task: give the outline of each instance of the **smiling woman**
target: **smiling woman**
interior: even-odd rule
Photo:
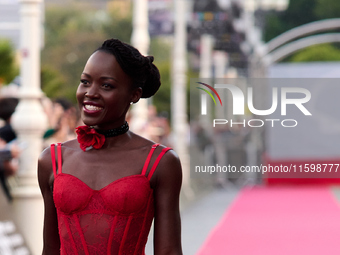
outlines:
[[[135,48],[116,39],[106,40],[89,58],[81,75],[81,80],[76,94],[84,126],[77,128],[78,139],[52,146],[42,152],[38,166],[38,178],[45,205],[44,234],[44,247],[43,254],[128,254],[143,255],[150,227],[154,218],[154,254],[182,254],[180,230],[179,197],[182,179],[181,165],[177,156],[171,149],[139,136],[129,131],[126,115],[131,103],[136,103],[142,97],[147,98],[155,94],[160,85],[160,76],[157,68],[153,63],[153,57],[144,57]]]

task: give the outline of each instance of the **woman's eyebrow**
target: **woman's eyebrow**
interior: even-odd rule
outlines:
[[[88,77],[90,77],[92,76],[88,74],[83,72],[82,75],[84,75]]]
[[[100,79],[105,80],[106,79],[110,79],[115,81],[118,82],[118,80],[116,78],[108,76],[103,76],[101,77],[100,78]],[[82,74],[90,78],[92,78],[92,76],[84,72]]]
[[[117,79],[113,77],[104,76],[100,78],[103,79],[110,79],[118,82],[118,80]]]

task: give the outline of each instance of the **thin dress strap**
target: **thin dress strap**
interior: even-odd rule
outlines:
[[[62,173],[62,156],[61,143],[58,143],[57,146],[58,162],[58,169],[59,173]]]
[[[55,144],[51,144],[51,152],[52,164],[54,176],[55,178],[57,175],[56,161],[55,152]],[[61,143],[58,143],[57,146],[57,150],[58,164],[58,168],[60,174],[62,171],[62,159]]]
[[[54,176],[55,178],[57,174],[56,169],[56,165],[55,150],[55,144],[51,144],[50,149],[51,147],[51,152],[52,164]]]
[[[146,172],[151,159],[151,157],[154,151],[160,144],[154,144],[151,149],[146,159],[143,169],[141,174],[144,175],[146,175]]]
[[[161,153],[158,156],[149,173],[147,177],[148,179],[149,180],[150,180],[152,176],[160,161],[164,154],[168,151],[172,149],[173,148],[167,147],[163,149],[162,149]]]

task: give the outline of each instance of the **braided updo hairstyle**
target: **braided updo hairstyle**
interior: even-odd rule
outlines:
[[[153,56],[143,56],[137,49],[132,46],[128,44],[124,43],[117,39],[108,39],[95,51],[103,51],[110,54],[114,55],[117,61],[124,72],[131,78],[133,82],[133,86],[137,88],[141,87],[143,91],[141,98],[148,98],[152,96],[156,93],[159,88],[161,84],[160,79],[160,74],[158,68],[152,63],[154,59]]]

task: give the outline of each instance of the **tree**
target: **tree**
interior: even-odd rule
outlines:
[[[45,47],[42,52],[42,70],[49,72],[43,74],[44,82],[42,90],[52,98],[61,97],[65,97],[71,101],[76,102],[75,94],[79,81],[81,73],[89,56],[93,53],[94,49],[98,48],[105,39],[114,37],[128,42],[131,35],[132,29],[131,18],[128,16],[121,18],[113,12],[106,12],[98,10],[83,10],[81,6],[71,5],[66,8],[62,7],[51,7],[46,9],[45,34]],[[59,90],[54,89],[58,82]],[[49,82],[50,77],[55,81]]]
[[[339,18],[340,8],[340,1],[336,0],[317,0],[316,3],[314,10],[314,13],[318,20],[319,19],[338,18]]]
[[[152,38],[150,45],[150,50],[149,54],[154,56],[155,60],[154,63],[160,71],[161,77],[161,85],[158,91],[153,98],[153,103],[156,107],[158,112],[166,112],[170,117],[171,105],[171,87],[170,64],[170,59],[171,45],[164,41],[159,38]]]
[[[290,1],[287,10],[280,12],[276,12],[274,11],[269,13],[266,18],[266,24],[264,32],[264,40],[268,41],[288,30],[301,25],[324,18],[320,16],[316,16],[316,9],[318,0],[293,0],[295,1]],[[322,0],[325,1],[332,1],[330,0]]]
[[[41,72],[41,87],[47,97],[52,98],[56,98],[65,96],[65,91],[59,88],[61,88],[64,86],[65,82],[59,72],[50,67],[46,65],[42,67]]]
[[[18,74],[18,69],[15,64],[15,56],[14,49],[8,40],[0,40],[0,85],[3,83],[7,84],[11,82]]]
[[[334,46],[330,44],[323,44],[319,45],[311,46],[305,49],[300,51],[291,57],[290,60],[292,62],[302,62],[323,61],[340,61],[340,50]]]

